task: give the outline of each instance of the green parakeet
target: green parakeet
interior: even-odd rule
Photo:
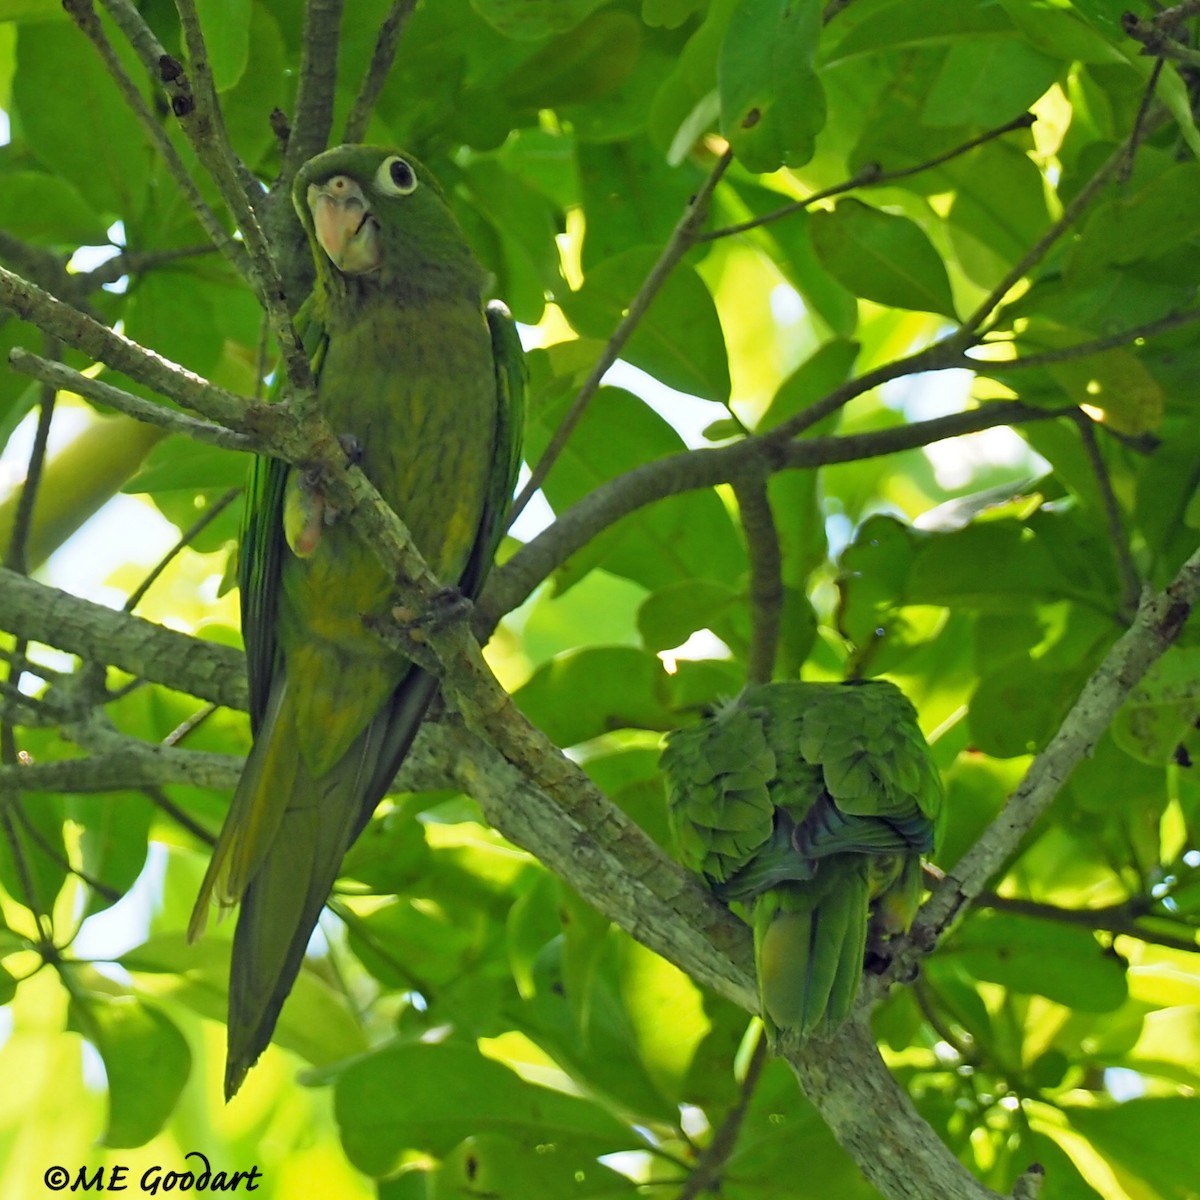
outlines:
[[[848,1016],[856,996],[871,929],[881,938],[908,930],[921,896],[921,855],[932,851],[944,799],[941,781],[909,700],[889,681],[874,680],[839,683],[778,682],[750,688],[713,716],[670,734],[662,757],[671,823],[683,863],[704,877],[720,898],[737,904],[753,926],[762,1015],[769,1030],[795,1029],[804,1035],[831,1028]]]
[[[243,630],[247,652],[254,742],[198,897],[188,936],[199,937],[213,899],[223,908],[241,903],[232,951],[225,1090],[231,1097],[268,1042],[345,854],[385,794],[436,690],[436,681],[380,642],[367,626],[389,613],[392,588],[388,573],[347,522],[339,522],[305,472],[263,456],[254,464],[243,523],[239,568]],[[399,513],[436,577],[476,595],[497,548],[519,463],[525,369],[515,329],[503,306],[482,303],[488,275],[476,261],[437,183],[417,161],[392,149],[351,144],[325,152],[302,166],[292,196],[313,251],[317,280],[295,323],[312,361],[321,410],[389,504]]]

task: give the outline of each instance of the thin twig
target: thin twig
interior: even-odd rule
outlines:
[[[751,641],[746,664],[746,681],[748,686],[769,682],[773,677],[780,631],[783,600],[782,559],[778,535],[768,496],[766,475],[760,471],[734,477],[733,486],[745,539],[750,570],[749,595],[751,618]]]
[[[1136,612],[1142,588],[1142,582],[1131,552],[1120,508],[1105,461],[1098,444],[1093,421],[1080,409],[1075,415],[1075,422],[1099,489],[1106,523],[1121,583],[1120,613],[1125,620],[1131,620]]]
[[[132,613],[148,590],[179,553],[186,547],[226,509],[242,492],[242,487],[238,486],[230,489],[222,496],[208,507],[204,513],[187,529],[163,556],[126,600],[123,610],[128,613]]]
[[[739,1135],[768,1056],[767,1040],[760,1031],[744,1076],[740,1083],[736,1099],[715,1131],[709,1144],[697,1159],[689,1175],[677,1195],[676,1200],[694,1200],[707,1192],[719,1193],[721,1189],[721,1178],[731,1157],[736,1149]]]
[[[179,745],[216,712],[219,706],[211,700],[178,725],[162,740],[162,745],[166,747],[173,747]]]
[[[289,188],[298,169],[309,158],[325,149],[332,129],[334,96],[337,76],[337,51],[344,0],[306,0],[301,45],[301,57],[294,112],[281,176],[282,186]]]
[[[402,33],[416,5],[417,0],[394,0],[380,28],[371,61],[346,122],[343,141],[354,144],[362,140],[393,63]]]
[[[49,435],[54,413],[57,392],[54,384],[44,381],[40,395],[37,427],[24,481],[14,517],[12,533],[2,561],[8,569],[24,574],[28,571],[26,548],[33,517],[33,513],[45,463]],[[48,336],[46,350],[52,355],[58,355],[58,343]]]
[[[1200,953],[1200,944],[1195,937],[1174,936],[1147,928],[1139,922],[1138,916],[1152,916],[1156,914],[1141,911],[1141,906],[1129,902],[1090,909],[1070,909],[1022,897],[1011,897],[985,892],[974,901],[978,907],[1002,911],[1075,926],[1119,936],[1129,936],[1145,942],[1188,953]],[[1171,919],[1164,914],[1162,920]]]
[[[478,632],[490,631],[498,617],[520,605],[541,581],[614,521],[667,496],[728,482],[764,458],[773,470],[809,468],[882,456],[995,427],[1052,419],[1072,413],[1074,406],[1056,410],[1035,408],[1015,402],[994,402],[973,410],[859,435],[808,438],[777,445],[769,440],[776,431],[723,446],[683,452],[637,466],[624,475],[600,485],[517,551],[510,560],[494,571],[478,606]]]
[[[1132,141],[1131,136],[1117,148],[1082,186],[1064,207],[1061,215],[993,288],[961,326],[960,334],[972,334],[980,329],[1009,293],[1029,272],[1033,267],[1042,262],[1059,239],[1075,225],[1081,216],[1121,167]],[[1148,133],[1166,119],[1164,113],[1160,111],[1147,118],[1145,129]]]
[[[73,875],[111,904],[121,899],[122,893],[78,867],[72,864],[67,856],[49,841],[30,819],[23,807],[15,806],[13,810],[23,832],[33,844],[48,859],[68,874]]]
[[[140,789],[151,803],[182,828],[203,844],[210,846],[215,845],[216,837],[196,821],[185,811],[172,801],[159,787],[149,785]]]
[[[1132,134],[1129,141],[1127,154],[1118,174],[1118,181],[1123,184],[1131,177],[1137,156],[1137,150],[1146,136],[1145,127],[1157,89],[1157,85],[1165,65],[1163,58],[1158,58],[1154,64],[1146,84],[1134,123]]]
[[[967,153],[979,146],[1019,129],[1029,128],[1036,119],[1033,114],[1027,112],[1001,125],[974,137],[954,148],[930,159],[908,167],[885,171],[877,164],[869,164],[851,178],[798,201],[792,202],[761,216],[699,235],[696,240],[700,242],[714,241],[749,231],[792,215],[826,199],[862,188],[887,185],[932,169]]]
[[[1192,554],[1163,593],[1145,595],[1132,626],[1118,640],[1085,685],[1060,728],[1035,759],[1000,814],[942,881],[918,914],[909,937],[893,943],[894,958],[887,971],[865,982],[860,1003],[868,1003],[882,992],[893,979],[905,977],[982,892],[1021,839],[1046,810],[1075,766],[1089,753],[1126,698],[1156,660],[1175,643],[1200,597],[1200,548]]]
[[[732,151],[726,151],[718,160],[700,190],[691,197],[664,248],[604,348],[541,457],[533,468],[528,482],[513,504],[509,519],[509,527],[540,487],[600,385],[603,376],[614,363],[653,300],[678,262],[695,245],[700,225],[707,219],[712,193],[732,161]]]
[[[179,63],[168,57],[160,62],[160,78],[176,90],[172,106],[200,159],[218,187],[242,235],[251,262],[254,287],[271,323],[289,382],[298,393],[311,394],[314,384],[309,360],[292,325],[280,274],[256,210],[265,200],[265,193],[233,152],[224,127],[195,0],[175,0],[195,83],[191,82]]]
[[[1157,58],[1160,64],[1165,59],[1176,61],[1193,68],[1200,67],[1200,52],[1166,31],[1182,19],[1175,14],[1186,6],[1180,5],[1174,10],[1166,10],[1150,20],[1143,20],[1127,10],[1122,17],[1122,28],[1127,35],[1143,45],[1143,53]],[[1163,21],[1169,12],[1171,16],[1171,21]]]
[[[1013,359],[992,360],[970,355],[962,365],[974,370],[986,372],[989,367],[1003,371],[1036,369],[1091,356],[1105,351],[1135,344],[1141,341],[1200,321],[1200,305],[1172,313],[1148,322],[1087,341],[1027,354],[1023,353]],[[983,347],[998,344],[992,341],[978,344]]]
[[[183,260],[211,255],[216,252],[217,247],[209,243],[194,246],[153,250],[125,250],[88,271],[75,276],[89,291],[107,284],[113,283],[127,275],[134,275]],[[238,243],[239,252],[244,255],[244,251]]]
[[[245,436],[213,423],[199,420],[85,375],[59,362],[49,360],[15,346],[9,353],[9,363],[13,368],[50,386],[82,395],[98,403],[115,409],[137,420],[187,436],[204,443],[234,450],[253,451],[256,444]]]
[[[923,1016],[940,1040],[950,1047],[964,1064],[976,1064],[979,1060],[979,1054],[971,1047],[967,1046],[942,1018],[936,1009],[929,985],[923,977],[919,977],[913,982],[912,993]]]
[[[74,22],[92,43],[130,110],[155,149],[207,235],[243,278],[250,280],[250,263],[244,246],[231,236],[203,197],[159,120],[151,110],[137,85],[133,82],[107,36],[90,0],[64,0],[63,6]]]

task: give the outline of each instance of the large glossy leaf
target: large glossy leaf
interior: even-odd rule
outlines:
[[[623,356],[670,387],[721,403],[728,399],[730,386],[726,348],[719,318],[709,290],[694,269],[682,263],[671,272],[626,345]],[[563,310],[576,329],[587,338],[607,339],[616,327],[657,261],[658,251],[649,247],[636,247],[598,265],[589,272],[580,291],[562,298]]]
[[[687,578],[736,579],[744,569],[744,551],[726,509],[713,491],[704,489],[673,496],[633,512],[605,532],[579,554],[578,574],[598,564],[651,590]],[[543,487],[555,510],[561,512],[596,489],[599,485],[644,463],[684,449],[678,434],[646,404],[623,389],[605,387],[596,394]],[[535,460],[567,407],[565,401],[540,414],[527,428],[526,455]],[[567,579],[578,577],[568,562]]]
[[[482,1133],[501,1134],[524,1146],[559,1146],[563,1152],[586,1147],[595,1156],[637,1144],[629,1128],[591,1101],[527,1083],[506,1067],[481,1055],[474,1047],[445,1043],[397,1045],[362,1057],[339,1073],[336,1083],[335,1108],[346,1153],[359,1169],[377,1176],[394,1171],[406,1147],[444,1155],[465,1137]]]
[[[114,1147],[136,1147],[155,1136],[169,1118],[187,1079],[191,1063],[189,1045],[175,1024],[158,1008],[130,995],[111,999],[96,997],[76,1000],[71,1024],[94,1044],[104,1064],[109,1095],[109,1115],[104,1137],[105,1144]]]
[[[1193,1096],[1135,1098],[1115,1106],[1088,1108],[1071,1106],[1065,1110],[1071,1125],[1085,1135],[1101,1152],[1150,1186],[1161,1200],[1189,1200],[1195,1193],[1194,1181],[1200,1177],[1200,1101]]]
[[[143,205],[152,157],[136,121],[92,47],[72,24],[60,22],[22,24],[19,31],[17,71],[13,80],[13,102],[23,131],[36,151],[37,159],[52,172],[68,179],[107,220],[134,217]]]
[[[572,29],[601,4],[604,0],[470,0],[474,8],[503,35],[521,40],[533,40]]]
[[[882,211],[856,200],[843,200],[832,211],[813,214],[810,226],[814,249],[823,266],[854,294],[883,305],[956,316],[945,266],[926,234],[911,219]]]
[[[718,65],[722,131],[739,160],[752,172],[769,172],[781,166],[800,167],[811,158],[816,135],[825,121],[825,96],[818,76],[813,67],[813,56],[819,37],[822,8],[821,0],[742,0],[732,17],[721,49]]]
[[[1110,949],[1103,948],[1090,930],[1001,912],[975,914],[944,952],[948,961],[964,968],[972,977],[998,983],[1018,993],[1038,993],[1071,1008],[1087,1012],[1111,1012],[1120,1006],[1127,997],[1126,963]]]

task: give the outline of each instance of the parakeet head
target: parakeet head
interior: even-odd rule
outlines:
[[[366,294],[376,290],[419,295],[468,288],[482,290],[487,279],[472,253],[439,185],[419,162],[396,148],[343,144],[309,160],[297,174],[293,187],[293,203],[312,245],[319,283],[329,295]]]

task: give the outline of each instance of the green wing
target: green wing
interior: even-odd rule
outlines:
[[[250,699],[251,730],[256,736],[263,718],[278,664],[278,647],[276,637],[281,556],[284,549],[283,516],[285,487],[289,466],[282,460],[259,454],[253,459],[248,478],[239,539],[238,566],[242,633],[246,652]],[[324,328],[311,297],[301,307],[293,324],[311,363],[315,377],[319,375],[326,340]],[[277,370],[269,399],[277,401],[282,393],[283,371]]]
[[[841,1021],[853,1007],[871,923],[888,935],[908,927],[921,893],[921,854],[932,850],[943,801],[942,786],[910,703],[891,683],[875,680],[842,684],[779,682],[751,688],[714,717],[669,735],[662,762],[668,789],[669,814],[682,862],[708,879],[717,894],[751,912],[763,1015],[771,1029],[794,1028],[806,1034]]]

